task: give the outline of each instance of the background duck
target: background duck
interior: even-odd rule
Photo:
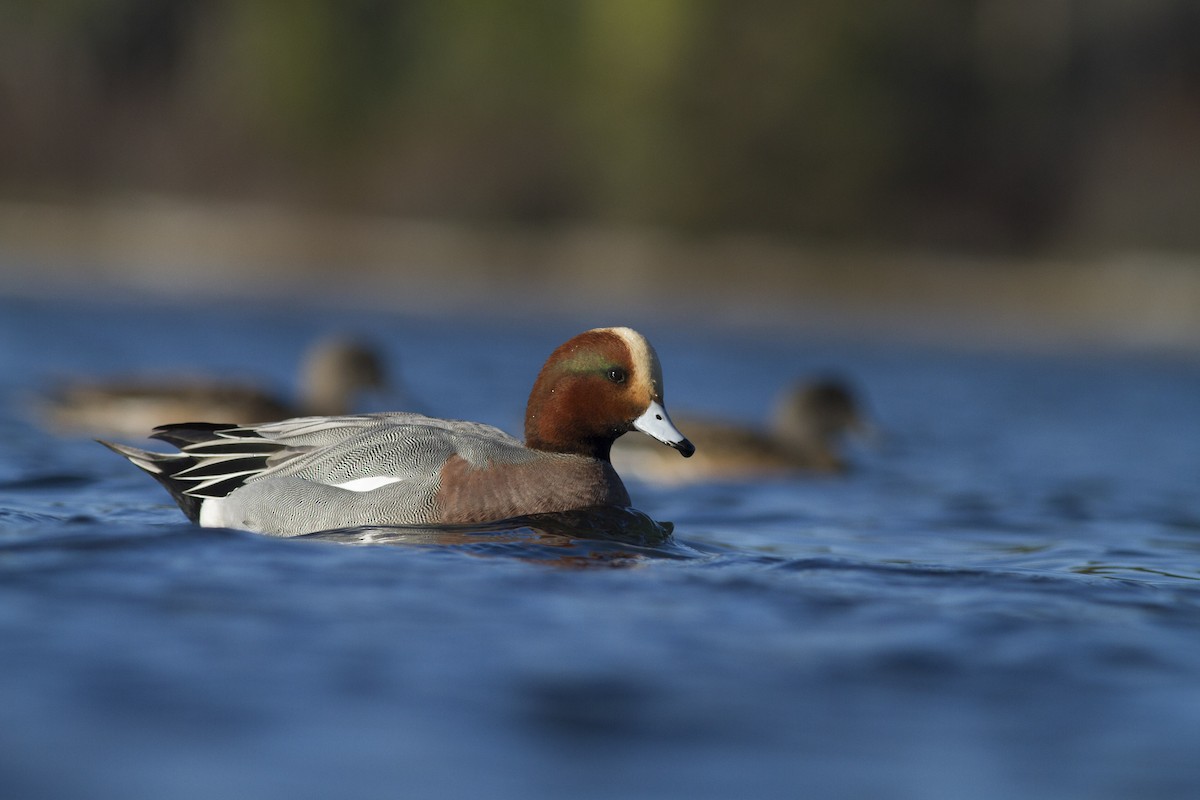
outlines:
[[[57,433],[75,435],[101,435],[124,438],[144,436],[147,430],[162,424],[205,419],[251,424],[297,416],[347,414],[362,392],[383,390],[387,383],[383,359],[372,346],[347,336],[331,336],[315,342],[306,352],[298,378],[298,396],[293,404],[257,385],[246,382],[212,380],[193,377],[167,378],[134,378],[81,381],[61,386],[43,397],[39,403],[39,416],[44,426]]]
[[[697,449],[694,457],[686,462],[661,457],[662,453],[629,436],[617,441],[611,458],[619,471],[647,482],[664,483],[685,483],[716,480],[734,480],[804,472],[832,474],[846,471],[847,463],[839,451],[840,441],[847,432],[869,433],[870,427],[863,416],[854,392],[844,381],[836,378],[821,378],[799,383],[781,393],[777,401],[768,427],[764,428],[685,414],[677,415],[678,425],[687,432]]]

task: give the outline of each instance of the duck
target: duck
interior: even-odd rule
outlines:
[[[299,395],[294,405],[252,383],[193,378],[165,379],[139,378],[83,381],[62,385],[42,398],[38,406],[43,426],[59,434],[139,438],[152,427],[175,420],[222,419],[248,425],[302,415],[337,415],[351,413],[354,400],[364,391],[384,389],[386,382],[383,361],[377,350],[366,343],[345,335],[333,335],[317,340],[307,350],[299,373]]]
[[[627,432],[638,430],[689,458],[696,449],[673,424],[664,405],[662,368],[654,349],[643,335],[627,327],[595,328],[575,336],[551,352],[535,380],[526,405],[523,442],[493,426],[471,421],[439,419],[411,412],[302,417],[264,424],[182,423],[157,426],[150,436],[174,446],[179,452],[160,453],[106,441],[100,442],[150,475],[169,492],[186,516],[200,526],[242,529],[279,537],[355,527],[486,523],[521,516],[598,507],[630,507],[630,495],[609,459],[613,442]]]
[[[724,480],[735,481],[809,473],[833,475],[847,472],[848,463],[838,450],[838,442],[845,433],[854,432],[869,435],[871,430],[862,413],[855,393],[846,381],[835,377],[821,377],[797,382],[779,394],[769,427],[753,427],[710,418],[679,415],[680,424],[698,445],[698,456],[685,464],[672,463],[636,440],[621,440],[613,450],[613,462],[621,472],[648,483],[675,485]]]

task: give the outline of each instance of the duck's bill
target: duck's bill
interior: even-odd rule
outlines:
[[[691,457],[695,451],[694,445],[675,427],[665,409],[659,402],[652,400],[645,412],[639,417],[633,421],[634,428],[677,450],[685,457]]]

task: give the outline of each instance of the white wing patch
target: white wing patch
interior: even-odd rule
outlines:
[[[402,478],[394,476],[371,476],[354,479],[340,484],[334,484],[334,487],[356,492],[367,492],[402,480]]]

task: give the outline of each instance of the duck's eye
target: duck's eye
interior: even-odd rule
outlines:
[[[616,384],[621,384],[625,382],[627,377],[627,373],[623,368],[617,367],[612,367],[607,371],[606,376],[610,381]]]

